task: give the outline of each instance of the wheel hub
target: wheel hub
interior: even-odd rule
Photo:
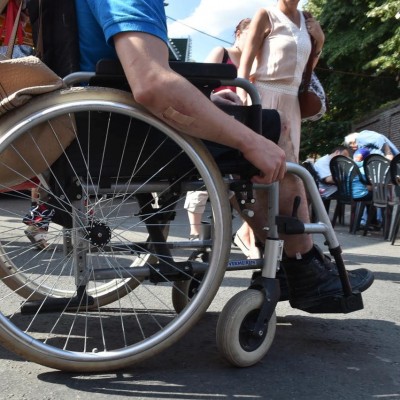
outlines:
[[[259,310],[253,310],[244,320],[240,328],[239,333],[239,340],[243,349],[250,352],[257,350],[263,342],[266,335],[268,331],[268,326],[266,323],[263,330],[258,332],[254,332],[254,328],[259,314]]]
[[[105,223],[97,221],[93,221],[91,225],[87,228],[87,235],[89,240],[92,245],[98,247],[102,248],[103,247],[110,241],[111,237],[111,230]]]

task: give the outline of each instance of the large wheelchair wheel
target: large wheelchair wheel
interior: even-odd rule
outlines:
[[[129,93],[103,88],[73,88],[37,98],[1,119],[0,134],[0,274],[0,340],[3,345],[26,359],[57,369],[75,371],[98,371],[122,368],[154,355],[172,344],[190,329],[207,309],[221,284],[230,251],[231,219],[227,190],[220,173],[208,151],[200,141],[178,133],[137,106]],[[187,215],[184,205],[186,191],[199,189],[209,191],[209,205],[214,221],[212,238],[205,242],[190,242]],[[26,189],[37,184],[36,176],[40,178],[41,200],[46,208],[55,211],[46,236],[47,247],[39,250],[26,235],[27,226],[22,221],[30,206],[30,191]],[[175,281],[194,280],[199,273],[202,277],[195,295],[178,314],[174,309],[171,293]],[[197,246],[208,249],[210,254],[208,262],[193,261],[189,258]]]
[[[217,328],[217,345],[223,357],[233,365],[239,367],[247,367],[253,365],[262,359],[268,351],[274,339],[276,328],[276,313],[274,311],[270,319],[264,322],[263,330],[255,333],[254,329],[259,313],[264,301],[264,295],[261,291],[253,289],[248,289],[238,293],[228,301],[219,317]]]

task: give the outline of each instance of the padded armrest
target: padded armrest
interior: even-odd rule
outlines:
[[[237,76],[237,71],[235,66],[231,64],[213,63],[206,63],[184,62],[170,62],[170,67],[176,72],[188,79],[193,78],[204,78],[221,80],[222,79],[235,79]]]
[[[206,78],[209,79],[235,79],[237,76],[236,68],[232,64],[210,63],[180,62],[171,61],[169,64],[171,69],[188,79]],[[96,66],[96,74],[105,75],[124,76],[124,72],[120,63],[116,60],[100,60]]]
[[[187,79],[207,96],[209,96],[212,90],[222,85],[220,80],[234,79],[238,76],[235,66],[228,64],[202,63],[170,62],[170,65],[173,70]],[[99,60],[96,66],[96,75],[90,79],[90,85],[96,85],[123,89],[128,91],[129,87],[122,67],[118,60]]]

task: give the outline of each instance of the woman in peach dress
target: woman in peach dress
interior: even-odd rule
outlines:
[[[314,67],[317,63],[324,43],[324,34],[318,22],[312,17],[306,20],[302,12],[297,9],[299,0],[278,0],[276,7],[260,9],[253,18],[249,28],[238,71],[238,76],[252,81],[258,89],[262,102],[262,107],[276,109],[283,113],[288,121],[290,133],[290,138],[283,137],[278,144],[285,150],[287,161],[298,162],[301,132],[301,119],[298,98],[298,92],[304,70],[311,51],[311,36],[315,42]],[[304,188],[300,180],[289,174],[282,180],[280,188],[280,214],[285,215],[292,215],[295,196],[300,196],[301,201],[297,211],[299,219],[306,223],[310,220]],[[311,235],[282,235],[285,245],[285,254],[291,258],[297,258],[309,251],[313,245]],[[256,235],[263,238],[263,221],[254,221],[253,228],[257,230]],[[247,96],[241,91],[240,95],[244,100]],[[262,204],[263,200],[257,201]]]

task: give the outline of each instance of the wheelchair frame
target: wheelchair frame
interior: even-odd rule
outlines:
[[[36,253],[32,246],[27,246],[22,228],[16,225],[25,209],[8,205],[0,208],[3,222],[0,228],[0,274],[5,290],[1,293],[0,340],[3,345],[26,359],[57,369],[75,371],[101,371],[122,368],[154,355],[176,342],[201,318],[218,290],[225,272],[261,268],[262,272],[246,291],[238,293],[225,307],[218,322],[217,343],[223,355],[235,366],[250,366],[264,357],[273,341],[276,322],[275,307],[279,299],[279,286],[275,277],[284,246],[278,234],[323,233],[340,274],[344,295],[328,299],[323,308],[317,307],[309,312],[350,312],[363,308],[361,294],[352,292],[341,255],[341,249],[313,179],[302,166],[287,163],[287,172],[299,176],[311,198],[318,222],[305,224],[295,217],[279,216],[279,183],[259,185],[220,176],[227,173],[218,167],[201,141],[176,132],[137,105],[128,93],[106,88],[71,88],[38,98],[2,119],[0,130],[0,152],[10,149],[27,164],[19,139],[28,137],[34,142],[38,156],[47,159],[34,139],[33,129],[48,124],[56,137],[53,122],[62,115],[68,118],[77,139],[69,148],[61,148],[60,158],[53,164],[46,163],[51,177],[44,202],[56,210],[56,222],[62,227],[49,248]],[[229,261],[231,222],[228,189],[239,192],[251,190],[267,190],[269,199],[268,233],[264,259]],[[187,190],[209,190],[214,222],[210,235],[194,243],[176,236],[180,226],[176,215],[182,196]],[[213,67],[196,64],[195,74],[186,77],[198,86],[210,88],[226,85],[242,87],[251,95],[253,106],[260,108],[258,94],[250,82],[232,77],[232,71],[220,65]],[[143,141],[133,142],[123,151],[137,151],[132,158],[123,153],[114,164],[108,133],[115,121],[124,126],[126,143],[140,136]],[[111,86],[121,85],[121,74],[111,67],[112,74],[73,73],[64,80],[68,87],[83,81],[103,82],[110,78]],[[28,194],[2,182],[3,191],[9,191],[15,202],[28,203]],[[0,157],[0,162],[22,180],[30,182],[37,173],[34,166],[28,165],[32,174],[21,174]],[[166,153],[153,145],[148,152],[145,146],[154,136],[167,146],[167,165],[163,166]],[[81,120],[87,130],[92,127],[103,134],[95,139],[82,139]],[[129,176],[130,162],[136,163],[145,152],[152,162],[144,162]],[[167,167],[180,164],[180,159],[190,166],[184,171],[175,168],[172,179]],[[119,331],[119,335],[108,341],[109,329]],[[102,140],[102,154],[91,148]],[[162,206],[155,205],[153,193],[157,193]],[[172,289],[172,300],[166,300],[165,291]],[[152,156],[157,151],[161,158]],[[132,131],[135,124],[141,128]]]

